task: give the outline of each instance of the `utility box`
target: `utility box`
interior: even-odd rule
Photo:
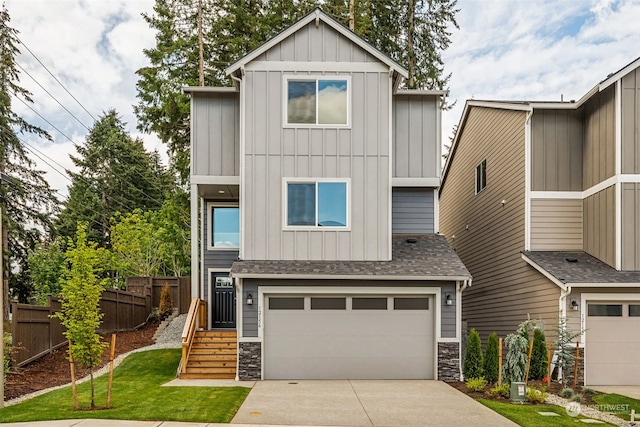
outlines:
[[[512,382],[511,384],[510,395],[512,403],[526,403],[526,383],[522,382]]]

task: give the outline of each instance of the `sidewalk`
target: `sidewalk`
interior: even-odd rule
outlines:
[[[117,420],[83,419],[76,420],[62,420],[50,421],[28,422],[12,423],[0,424],[0,426],[31,427],[31,426],[44,427],[133,427],[201,427],[230,426],[230,424],[210,423],[198,423],[162,421],[141,421]],[[258,425],[244,425],[244,427],[265,427]],[[269,426],[272,427],[279,427],[277,426]]]

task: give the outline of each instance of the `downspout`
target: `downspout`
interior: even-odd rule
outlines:
[[[458,327],[459,337],[459,358],[458,356],[459,364],[459,376],[462,381],[463,379],[463,374],[462,367],[463,369],[462,352],[462,312],[462,293],[466,288],[471,286],[472,279],[468,279],[463,281],[462,282],[462,286],[460,286],[460,282],[457,282],[457,291],[456,322]]]
[[[564,318],[566,320],[567,315],[566,314],[566,308],[567,306],[566,301],[566,297],[571,294],[572,290],[571,286],[565,286],[565,287],[561,289],[559,300],[559,308],[560,318]]]

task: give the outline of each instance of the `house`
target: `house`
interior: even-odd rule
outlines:
[[[463,327],[477,329],[483,337],[494,331],[503,337],[528,317],[543,320],[546,334],[555,336],[560,318],[565,317],[569,331],[581,333],[577,340],[584,357],[584,381],[587,385],[640,384],[640,278],[640,58],[610,75],[576,102],[537,102],[467,101],[444,171],[440,191],[441,230],[474,277],[474,284],[465,294],[463,309]]]
[[[231,376],[240,379],[396,379],[423,378],[458,379],[460,375],[460,295],[472,278],[443,236],[438,234],[438,201],[436,195],[440,180],[441,103],[447,92],[399,89],[408,71],[318,9],[226,68],[235,87],[191,87],[184,89],[191,97],[192,293],[205,301],[207,314],[199,317],[205,332],[233,331],[230,336],[210,336],[209,341],[224,341],[228,351],[226,360],[199,360],[199,365],[221,366],[223,370],[198,370],[187,344],[182,376]],[[200,347],[195,353],[202,355],[208,351]]]

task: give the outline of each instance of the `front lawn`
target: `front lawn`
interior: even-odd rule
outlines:
[[[610,412],[619,417],[628,421],[630,420],[630,414],[631,410],[635,410],[635,413],[640,415],[640,400],[616,394],[601,394],[593,397],[593,400],[597,402],[597,409],[603,412]]]
[[[251,389],[243,387],[162,387],[161,385],[175,378],[176,371],[181,355],[181,349],[165,349],[135,353],[128,356],[114,372],[111,406],[109,410],[88,410],[74,411],[71,388],[67,387],[47,393],[11,407],[0,409],[0,422],[16,422],[84,418],[138,420],[177,421],[217,423],[229,423]],[[107,374],[96,379],[96,406],[104,406],[106,399]],[[78,394],[81,407],[88,407],[90,403],[90,383],[86,382],[78,386]]]
[[[521,426],[528,427],[576,426],[577,420],[585,417],[572,417],[567,414],[565,408],[551,405],[540,405],[518,404],[504,403],[486,399],[477,399],[479,402]],[[554,412],[560,416],[543,416],[538,412]],[[598,424],[601,425],[612,425],[610,424]]]

